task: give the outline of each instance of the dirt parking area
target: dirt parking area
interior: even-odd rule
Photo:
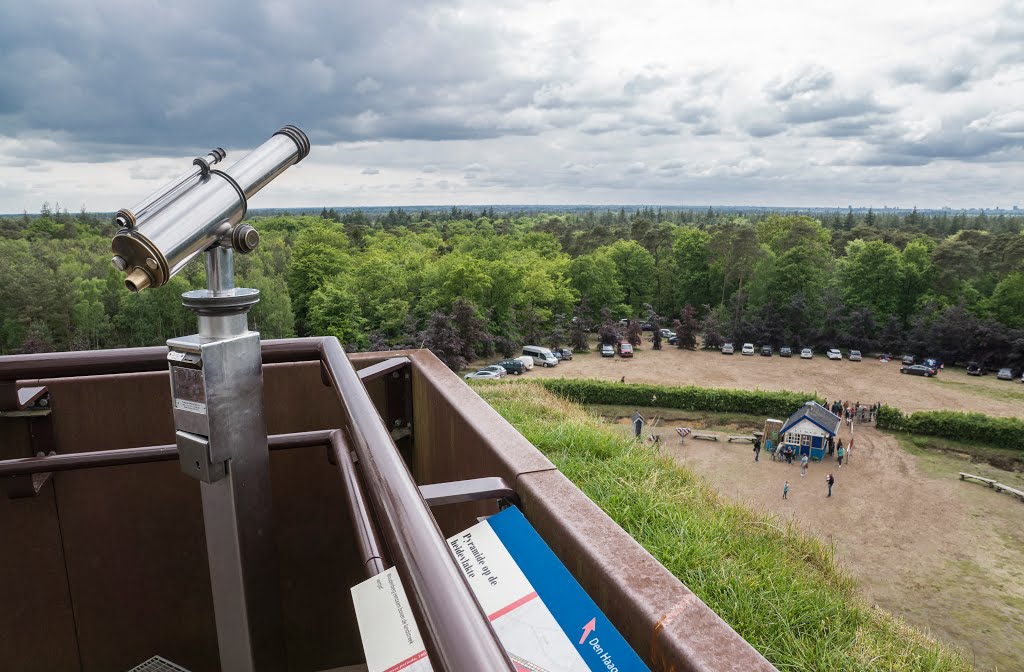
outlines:
[[[549,369],[534,368],[527,376],[577,377],[619,380],[624,376],[627,383],[641,383],[749,389],[801,391],[818,394],[829,399],[889,404],[907,412],[926,410],[960,410],[1015,417],[1024,416],[1024,386],[1018,382],[998,381],[994,375],[970,377],[961,369],[947,369],[934,378],[901,375],[899,361],[883,363],[875,359],[866,359],[862,362],[832,361],[817,353],[810,359],[732,355],[723,355],[716,351],[688,351],[670,347],[656,352],[646,344],[633,358],[603,358],[596,352],[575,354],[573,360]]]

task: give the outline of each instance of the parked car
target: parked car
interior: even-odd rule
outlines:
[[[985,369],[979,363],[971,361],[967,365],[966,370],[968,375],[977,376],[981,376],[986,373]]]
[[[800,354],[800,358],[805,359],[813,359],[813,351],[810,347],[806,347],[801,350]]]
[[[849,350],[848,361],[858,361],[856,362],[862,361],[862,353],[858,350]]]
[[[534,364],[546,367],[552,367],[557,365],[558,361],[550,349],[538,346],[528,345],[523,347],[522,355],[532,357],[534,361]]]
[[[615,350],[613,346],[608,344],[601,345],[600,353],[602,357],[614,357],[615,353]]]
[[[732,343],[724,343],[721,349],[722,354],[730,355],[734,354],[734,347]]]
[[[662,328],[658,331],[663,339],[669,339],[677,335],[672,331],[666,328]]]
[[[1006,380],[1013,381],[1013,374],[1011,368],[1005,367],[999,370],[996,377],[1000,380]]]
[[[534,367],[534,360],[532,356],[521,356],[516,359],[523,363],[527,371],[528,370],[532,370]]]
[[[769,345],[762,345],[760,352],[761,356],[765,356],[770,357],[773,355],[773,348]]]
[[[746,343],[742,346],[741,353],[743,355],[753,356],[755,351],[753,343]]]
[[[506,372],[513,375],[520,375],[528,370],[526,366],[520,359],[504,359],[499,362],[498,365],[505,369]]]
[[[792,357],[792,350],[789,346],[784,346],[780,348],[779,355],[781,357],[789,358]]]
[[[559,352],[561,355],[561,360],[563,361],[572,360],[573,356],[572,350],[568,348],[561,348],[556,350],[556,357]]]
[[[653,324],[649,322],[645,322],[642,326],[642,331],[646,331],[653,332],[654,328]]]
[[[932,377],[936,375],[936,370],[927,366],[918,364],[918,365],[901,366],[900,370],[901,374],[918,375],[928,377]]]
[[[916,359],[914,355],[905,354],[902,358],[902,364],[906,366],[915,365]]]
[[[927,366],[931,367],[937,371],[941,371],[944,367],[942,360],[935,358],[925,358],[922,363]]]
[[[626,358],[633,357],[633,346],[629,342],[625,341],[620,341],[618,348],[620,357]]]
[[[677,335],[674,335],[668,338],[668,344],[671,345],[677,345],[679,340]]]
[[[840,349],[832,348],[827,351],[827,355],[828,359],[833,360],[841,360],[843,359]]]
[[[485,379],[496,380],[501,378],[501,375],[489,369],[482,369],[465,375],[465,379],[469,380],[476,379]]]
[[[497,364],[481,367],[480,371],[492,371],[496,373],[501,377],[503,377],[508,374],[506,370],[503,366]]]

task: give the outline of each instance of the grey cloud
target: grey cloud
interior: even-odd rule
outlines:
[[[1017,130],[1012,116],[996,116],[970,122],[953,119],[946,119],[939,129],[911,141],[882,134],[871,141],[872,149],[866,156],[855,162],[862,165],[885,165],[904,166],[923,165],[939,160],[953,160],[966,162],[1019,160],[1024,153],[1024,132]]]
[[[785,130],[785,126],[775,121],[769,120],[757,120],[748,124],[745,129],[748,134],[756,138],[765,138],[780,134]]]
[[[687,103],[682,101],[676,101],[672,106],[672,113],[675,119],[681,122],[691,124],[695,124],[703,122],[715,114],[715,110],[709,105]]]
[[[887,111],[868,96],[857,98],[836,97],[801,99],[791,101],[784,106],[781,118],[788,123],[797,124],[804,124],[859,116],[870,113]]]
[[[320,143],[365,138],[463,139],[536,132],[536,127],[499,127],[500,115],[474,125],[473,115],[511,109],[529,100],[542,82],[494,78],[504,31],[500,25],[470,25],[448,0],[320,3],[312,0],[257,5],[183,0],[172,5],[80,3],[75,0],[57,0],[43,12],[35,3],[5,4],[0,30],[0,113],[10,121],[2,126],[8,135],[64,133],[64,146],[91,158],[110,159],[120,155],[192,153],[217,145],[252,146],[283,123],[296,123]],[[369,109],[380,115],[374,133],[351,122]],[[466,111],[461,117],[444,113],[456,107]],[[460,58],[452,58],[452,44],[459,44]]]
[[[662,89],[671,84],[670,80],[657,75],[641,75],[634,76],[623,87],[623,93],[627,96],[632,97],[649,93]]]
[[[830,89],[834,80],[833,73],[817,67],[810,67],[795,76],[785,80],[777,79],[772,82],[766,87],[766,91],[773,100],[780,101],[788,101],[796,97],[810,93]]]
[[[891,76],[894,81],[901,84],[912,84],[921,85],[933,91],[940,92],[946,92],[964,89],[975,78],[974,66],[963,63],[934,68],[927,68],[920,66],[902,66],[893,70]]]
[[[361,174],[366,175],[377,175],[381,172],[375,168],[371,168],[367,167],[369,168],[364,168],[361,172]]]

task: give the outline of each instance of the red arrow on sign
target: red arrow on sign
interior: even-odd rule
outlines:
[[[583,628],[583,634],[579,643],[580,645],[584,644],[589,634],[596,629],[596,617],[590,620]]]

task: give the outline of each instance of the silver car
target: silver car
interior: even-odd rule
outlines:
[[[499,380],[502,376],[494,371],[482,369],[464,376],[466,380],[480,379],[495,380]]]

